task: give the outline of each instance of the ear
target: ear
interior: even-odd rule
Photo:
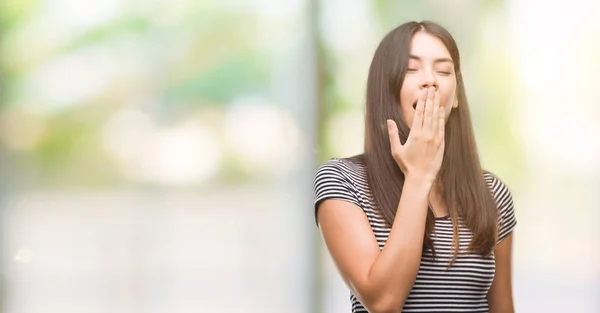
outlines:
[[[455,96],[452,106],[453,109],[457,108],[459,103],[458,102],[458,98]]]

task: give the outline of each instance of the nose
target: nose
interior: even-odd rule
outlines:
[[[430,87],[434,87],[437,91],[438,87],[438,84],[436,76],[432,71],[423,71],[422,74],[420,87],[422,88],[420,89],[425,89]]]

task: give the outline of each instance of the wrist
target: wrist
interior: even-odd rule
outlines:
[[[434,179],[430,179],[420,176],[415,176],[409,175],[405,177],[404,187],[409,187],[412,189],[422,190],[428,192],[430,191],[434,183]]]

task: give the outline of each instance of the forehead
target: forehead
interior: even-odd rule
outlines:
[[[442,41],[438,38],[430,34],[421,31],[414,34],[411,40],[410,50],[410,54],[421,58],[422,59],[452,58],[448,50]]]

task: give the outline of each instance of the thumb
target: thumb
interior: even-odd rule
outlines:
[[[392,153],[395,151],[399,151],[402,147],[399,137],[397,125],[394,120],[388,119],[387,122],[388,134],[390,142]]]

